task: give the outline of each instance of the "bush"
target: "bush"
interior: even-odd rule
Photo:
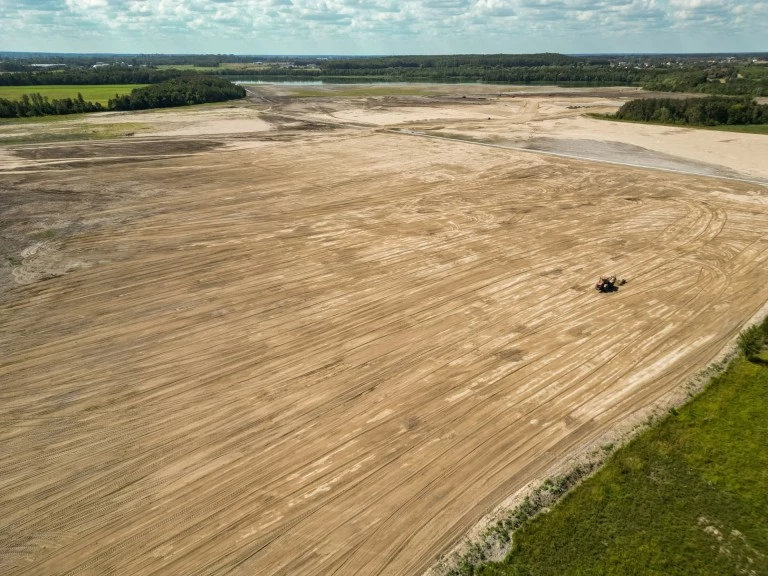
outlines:
[[[746,358],[753,359],[759,354],[766,338],[766,335],[763,328],[764,322],[763,325],[753,325],[741,331],[738,337],[737,342],[739,348]]]
[[[703,98],[673,99],[638,99],[627,102],[614,114],[617,119],[636,121],[709,126],[724,125],[739,125],[768,124],[768,105],[760,104],[750,98],[733,98],[718,96],[711,96]]]

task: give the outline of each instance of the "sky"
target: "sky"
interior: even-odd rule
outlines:
[[[328,54],[381,54],[510,53],[559,52],[563,53],[754,52],[768,51],[768,0],[417,0],[77,0],[0,0],[0,51],[134,53]]]

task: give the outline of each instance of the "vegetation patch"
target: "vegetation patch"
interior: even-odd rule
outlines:
[[[546,483],[507,518],[489,530],[497,541],[512,538],[511,551],[503,562],[483,564],[487,549],[495,540],[486,538],[467,553],[451,574],[487,576],[626,574],[726,575],[768,573],[768,441],[768,353],[763,349],[768,338],[768,320],[743,332],[741,341],[758,339],[761,349],[749,359],[741,355],[731,362],[724,373],[713,378],[703,392],[684,407],[672,409],[666,417],[610,456],[604,467],[566,495],[546,514],[533,515],[547,508],[548,493],[560,494],[575,482],[568,478]],[[576,469],[577,478],[590,472]]]
[[[61,126],[58,122],[48,126],[48,117],[44,117],[45,121],[39,126],[35,126],[35,131],[25,132],[0,134],[0,145],[25,144],[72,141],[112,139],[125,137],[150,128],[150,124],[138,123],[128,123],[93,124],[75,123],[70,126]],[[62,118],[72,118],[70,117],[58,117]],[[41,121],[38,117],[36,120]]]
[[[84,117],[84,114],[72,114],[68,115],[56,115],[36,117],[25,117],[3,118],[2,123],[2,127],[9,127],[40,124],[47,124],[65,122],[69,122]]]
[[[373,80],[408,82],[476,82],[593,87],[598,86],[643,86],[646,90],[751,96],[768,96],[768,67],[752,65],[750,58],[742,58],[737,61],[718,61],[693,55],[687,56],[676,55],[670,62],[670,55],[605,56],[591,56],[579,57],[551,54],[508,54],[484,55],[401,56],[352,58],[335,58],[318,62],[295,60],[289,64],[264,61],[261,68],[248,70],[248,74],[265,79],[279,76],[285,79],[339,81],[354,79],[358,81]],[[242,70],[232,69],[219,65],[213,74],[243,74]]]
[[[140,110],[152,108],[164,108],[225,101],[245,97],[246,93],[244,89],[224,79],[200,76],[173,78],[172,79],[143,87],[135,88],[128,94],[116,94],[108,100],[106,109],[101,103],[86,100],[80,92],[73,98],[51,99],[39,93],[22,94],[18,100],[11,100],[0,98],[0,117],[10,118],[55,115],[63,115],[75,113],[94,112],[105,110]]]
[[[52,71],[42,71],[31,69],[26,69],[10,73],[0,74],[0,86],[28,86],[69,85],[94,85],[149,84],[156,83],[185,74],[179,70],[159,70],[148,68],[127,68],[116,65],[96,69],[88,68],[69,69]]]
[[[143,87],[145,84],[111,84],[109,85],[62,85],[18,86],[0,86],[0,99],[19,101],[26,94],[36,93],[50,99],[76,99],[80,93],[84,100],[98,103],[106,107],[110,98],[114,98],[118,94],[130,93],[133,89]]]
[[[224,79],[207,77],[194,77],[177,78],[135,90],[125,96],[117,96],[109,101],[109,108],[117,110],[139,110],[153,108],[164,108],[225,101],[235,99],[243,98],[247,95],[245,89]]]
[[[627,102],[617,111],[614,117],[621,120],[674,124],[714,126],[723,125],[768,125],[768,105],[759,104],[750,98],[735,98],[712,96],[704,98],[670,99],[666,98],[652,99],[638,99]]]

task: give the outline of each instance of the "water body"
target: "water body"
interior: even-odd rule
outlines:
[[[340,84],[355,85],[405,86],[417,83],[430,84],[487,84],[487,82],[479,81],[433,80],[394,81],[358,78],[344,78],[325,80],[299,80],[289,77],[279,77],[264,79],[264,78],[240,76],[229,76],[227,77],[233,84],[244,85],[252,85],[275,84],[290,86],[336,85]]]
[[[325,83],[321,80],[313,81],[301,81],[281,79],[273,79],[269,80],[257,79],[234,77],[235,79],[230,80],[233,84],[242,85],[252,85],[277,84],[295,86],[304,86],[321,85]]]
[[[411,79],[407,81],[393,81],[382,79],[360,77],[356,78],[338,78],[310,80],[299,80],[291,76],[259,77],[234,75],[230,76],[223,76],[235,84],[243,85],[276,84],[291,86],[347,85],[365,85],[402,86],[416,84],[446,84],[469,85],[482,85],[486,84],[518,86],[551,86],[555,85],[561,87],[593,87],[626,86],[626,84],[577,81],[563,82],[541,81],[519,82],[489,81],[453,79]]]

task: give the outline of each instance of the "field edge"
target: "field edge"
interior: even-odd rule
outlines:
[[[707,366],[660,398],[656,402],[637,412],[619,427],[605,432],[512,494],[478,522],[453,548],[437,557],[434,563],[422,576],[472,576],[482,567],[503,561],[510,551],[515,531],[559,503],[564,497],[579,488],[585,481],[601,471],[620,449],[659,425],[678,409],[697,399],[716,378],[726,373],[740,356],[735,335]],[[768,322],[768,301],[744,324],[743,329]]]

